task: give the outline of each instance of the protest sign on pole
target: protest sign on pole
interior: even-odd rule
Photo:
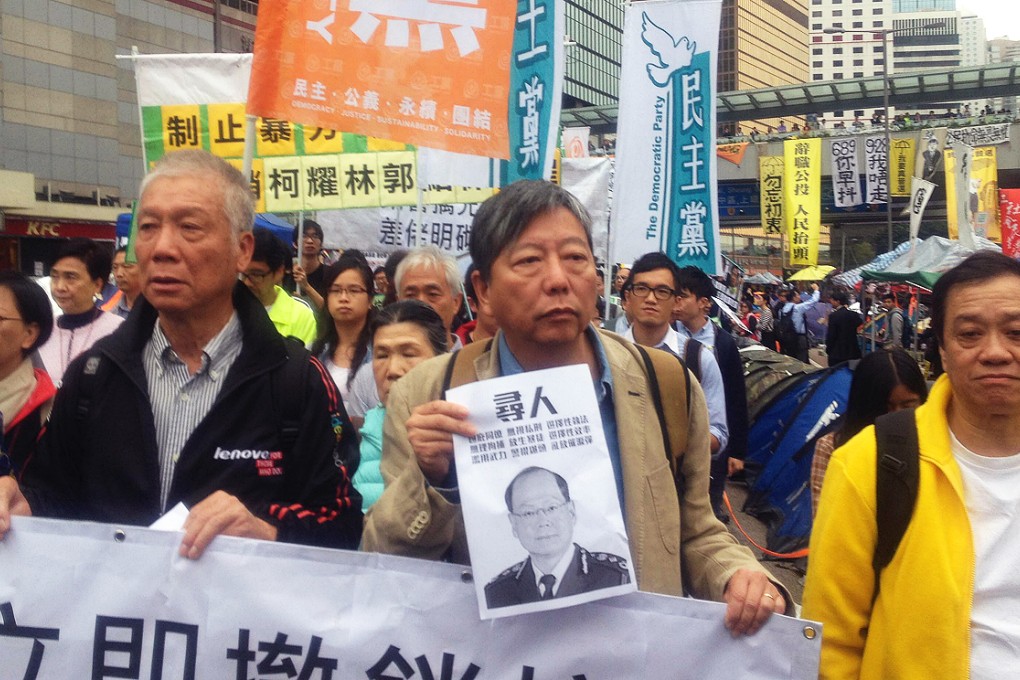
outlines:
[[[786,223],[791,265],[817,265],[821,226],[821,138],[784,140],[785,177],[784,182]]]
[[[564,156],[571,159],[586,158],[590,156],[589,149],[590,127],[569,127],[563,129],[562,136]]]
[[[627,4],[625,13],[617,152],[617,174],[611,236],[611,261],[629,263],[648,251],[661,251],[681,265],[694,265],[713,275],[721,269],[716,187],[717,173],[715,146],[716,113],[715,108],[716,63],[721,0],[670,1]]]
[[[511,48],[517,5],[497,0],[481,0],[456,4],[435,1],[351,0],[317,3],[264,0],[259,5],[247,112],[258,116],[371,135],[412,144],[495,158],[509,158],[506,102],[509,90]]]
[[[858,205],[862,202],[857,156],[857,140],[854,136],[841,139],[834,139],[831,144],[830,152],[831,160],[831,177],[835,206],[840,207],[850,207]]]
[[[776,615],[752,637],[732,638],[723,626],[724,604],[641,593],[513,618],[480,622],[470,568],[457,565],[364,553],[330,550],[218,536],[198,561],[177,555],[181,534],[121,526],[17,517],[0,550],[0,673],[5,679],[64,680],[68,678],[216,678],[285,677],[382,680],[396,678],[476,679],[675,677],[679,666],[692,677],[711,679],[750,677],[766,680],[806,680],[817,677],[822,626]]]

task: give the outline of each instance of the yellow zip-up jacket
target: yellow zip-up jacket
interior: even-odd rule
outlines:
[[[826,679],[899,680],[966,679],[969,675],[971,605],[973,597],[975,560],[971,527],[965,505],[961,473],[951,451],[947,412],[952,392],[947,375],[935,383],[927,402],[915,411],[920,453],[918,498],[912,519],[890,564],[882,571],[879,597],[872,607],[874,580],[872,560],[876,543],[876,447],[874,427],[867,428],[834,453],[826,473],[810,545],[810,561],[805,586],[802,616],[824,623],[820,675]]]

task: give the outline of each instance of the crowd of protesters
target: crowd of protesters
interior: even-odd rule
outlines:
[[[738,346],[752,341],[806,362],[812,345],[824,343],[829,364],[861,360],[851,390],[850,417],[819,446],[813,491],[820,499],[804,613],[825,623],[822,677],[994,677],[997,669],[1017,666],[1020,632],[1011,613],[1020,593],[1008,556],[1020,533],[1020,512],[993,512],[989,499],[1014,510],[1020,502],[1020,307],[1020,265],[1004,256],[980,252],[943,277],[933,291],[929,337],[946,370],[929,392],[916,359],[904,349],[919,333],[892,292],[877,310],[855,310],[849,291],[814,282],[803,291],[777,287],[737,288],[734,317],[719,312],[716,283],[704,272],[652,252],[615,271],[608,296],[593,254],[590,217],[574,196],[549,182],[515,182],[481,205],[472,223],[471,266],[463,278],[455,258],[431,246],[396,254],[374,270],[362,253],[348,249],[332,262],[323,257],[323,229],[311,219],[298,226],[293,245],[253,228],[253,208],[245,179],[226,163],[204,152],[177,152],[160,161],[143,181],[137,213],[136,262],[83,239],[67,241],[50,270],[50,294],[63,313],[54,321],[44,289],[23,274],[0,272],[0,405],[5,440],[0,462],[0,539],[10,531],[12,514],[149,525],[179,502],[189,509],[179,552],[195,560],[219,534],[469,563],[451,437],[476,434],[464,408],[442,399],[459,351],[470,357],[469,381],[570,364],[584,364],[590,371],[641,590],[724,601],[726,626],[735,634],[754,634],[773,613],[796,614],[792,595],[723,526],[729,519],[721,494],[727,477],[742,468],[748,438],[748,404]],[[876,540],[875,419],[914,406],[920,438],[920,489],[913,519],[888,570],[871,571]],[[674,373],[690,408],[655,421],[650,392],[673,384],[653,370]],[[681,458],[673,458],[663,435],[668,418],[680,418],[688,442]],[[100,300],[113,261],[120,293],[114,302]],[[812,335],[808,311],[824,299],[829,311]],[[865,316],[885,319],[868,347]],[[934,623],[930,631],[911,620],[919,614]],[[643,361],[649,352],[672,363]]]

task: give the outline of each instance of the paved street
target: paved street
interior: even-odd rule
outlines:
[[[766,546],[765,527],[760,521],[740,511],[747,494],[744,486],[730,482],[727,486],[726,492],[734,511],[736,521],[732,518],[727,526],[732,534],[742,543],[750,548],[758,558],[762,560],[762,551],[752,545],[737,527],[737,521],[751,539],[761,546]],[[803,577],[802,572],[807,560],[801,559],[796,561],[767,559],[762,562],[792,593],[797,604],[802,603]]]

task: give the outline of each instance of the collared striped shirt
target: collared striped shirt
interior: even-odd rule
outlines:
[[[143,361],[150,404],[153,412],[160,467],[160,507],[165,512],[176,463],[189,437],[214,404],[230,368],[242,350],[242,334],[238,315],[234,312],[225,327],[204,346],[200,369],[193,375],[171,347],[157,320],[151,337],[143,350]]]

